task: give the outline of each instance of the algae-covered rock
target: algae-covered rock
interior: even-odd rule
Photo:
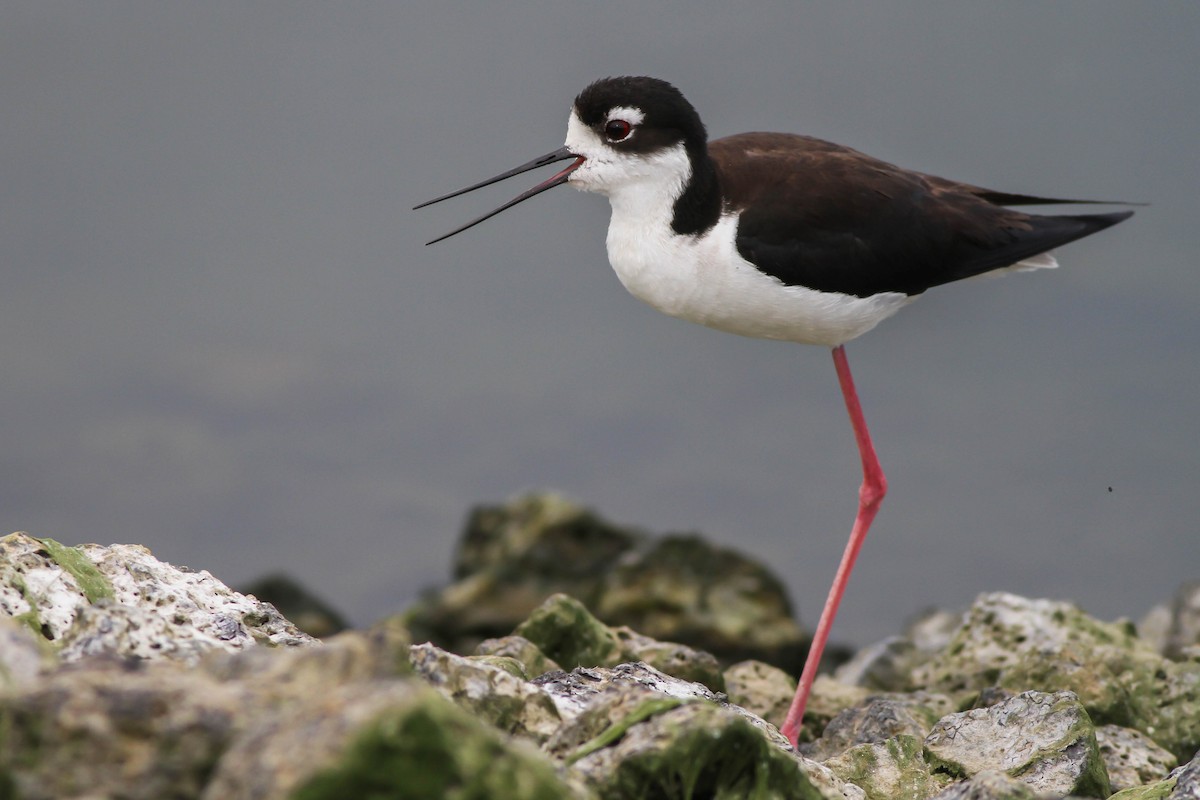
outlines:
[[[1102,759],[1105,763],[1113,792],[1165,779],[1177,761],[1172,755],[1137,730],[1104,724],[1096,729],[1096,736]]]
[[[951,780],[944,774],[935,772],[925,760],[921,739],[913,736],[900,735],[875,742],[858,744],[825,761],[825,766],[843,781],[861,787],[869,800],[892,800],[896,798],[927,798],[944,788]]]
[[[964,781],[955,782],[928,800],[1061,800],[1062,795],[1035,791],[1029,784],[1011,777],[1004,772],[993,770],[985,770]]]
[[[259,643],[282,647],[315,643],[268,605],[233,591],[205,571],[195,572],[160,562],[143,546],[127,545],[67,547],[55,541],[17,533],[0,538],[0,609],[57,645],[63,662],[100,654],[193,662],[211,650],[238,650]]]
[[[561,665],[549,658],[534,644],[523,636],[511,635],[482,641],[475,651],[475,655],[509,657],[520,663],[526,676],[533,678],[551,671],[561,670]]]
[[[621,661],[645,662],[665,673],[684,680],[698,682],[717,692],[725,690],[724,676],[719,663],[712,654],[677,643],[659,641],[643,635],[626,626],[621,626],[613,629],[622,647]]]
[[[951,694],[979,692],[995,686],[1016,694],[1027,690],[1075,692],[1096,724],[1111,724],[1140,730],[1179,758],[1186,758],[1200,746],[1200,662],[1172,662],[1162,657],[1126,623],[1107,623],[1094,619],[1070,603],[1047,600],[1032,600],[1002,593],[982,594],[970,609],[961,627],[943,651],[914,671],[914,685]]]
[[[760,661],[748,660],[733,665],[724,672],[724,681],[730,702],[741,706],[781,729],[798,684],[794,678],[778,668]]]
[[[428,595],[404,613],[405,622],[419,641],[425,639],[454,652],[470,652],[483,640],[507,635],[551,594],[567,593],[593,607],[601,576],[612,568],[619,557],[647,537],[644,533],[611,524],[593,512],[552,493],[523,496],[501,506],[479,506],[470,512],[457,546],[453,574],[454,584]]]
[[[519,624],[512,633],[532,642],[548,657],[567,669],[578,667],[613,666],[622,661],[622,644],[616,633],[593,616],[581,602],[565,594],[555,594],[532,611],[528,618]]]
[[[626,625],[652,638],[683,643],[711,653],[725,664],[755,658],[797,673],[802,666],[807,640],[792,616],[790,604],[782,582],[762,564],[735,551],[710,544],[699,536],[677,534],[660,537],[624,556],[606,575],[593,605],[595,615],[610,624]]]
[[[479,507],[471,513],[458,547],[453,585],[429,594],[402,615],[415,636],[455,652],[471,652],[485,639],[506,636],[549,596],[558,593],[572,595],[609,626],[627,626],[656,640],[677,642],[715,655],[723,664],[754,657],[796,671],[801,666],[807,640],[793,619],[783,585],[765,566],[731,550],[715,546],[694,535],[651,536],[639,530],[619,527],[555,494],[520,497],[503,506]]]
[[[689,703],[653,715],[625,729],[611,746],[599,748],[573,762],[571,768],[599,797],[620,800],[639,797],[686,800],[705,797],[787,798],[818,800],[823,797],[821,790],[808,778],[800,758],[767,740],[755,727],[733,711],[705,703]]]
[[[578,796],[574,789],[557,775],[554,765],[535,749],[510,740],[429,688],[402,681],[341,686],[317,703],[303,704],[261,720],[235,740],[203,796],[204,800],[344,800],[348,798],[391,797],[436,800],[455,797],[464,800],[562,800]]]
[[[514,636],[527,640],[548,658],[565,668],[602,666],[611,667],[622,663],[644,661],[669,674],[683,679],[702,682],[715,691],[724,690],[724,678],[716,659],[711,655],[680,644],[654,640],[626,627],[610,628],[591,615],[581,602],[567,595],[559,594],[550,597],[516,628]]]
[[[481,660],[488,657],[462,657],[442,650],[429,643],[411,648],[413,665],[417,673],[446,696],[478,718],[507,733],[541,742],[551,735],[562,722],[553,699],[543,690],[503,666]]]
[[[238,587],[239,592],[270,604],[305,633],[316,638],[326,638],[349,628],[343,615],[296,579],[284,573],[272,573]]]
[[[999,770],[1030,785],[1036,792],[1104,798],[1110,793],[1109,780],[1100,756],[1092,723],[1077,697],[1069,692],[1047,693],[1027,692],[991,707],[948,715],[938,722],[925,741],[926,754],[932,763],[955,775],[967,777],[989,770]]]
[[[921,692],[910,695],[896,694],[871,697],[861,704],[843,710],[826,725],[820,738],[815,741],[808,752],[809,757],[824,761],[857,745],[882,743],[896,737],[906,736],[921,742],[930,733],[937,721],[953,710],[950,699],[943,695],[933,695]]]

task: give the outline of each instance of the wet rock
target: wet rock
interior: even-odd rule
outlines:
[[[305,633],[316,638],[325,638],[345,630],[348,626],[343,616],[329,604],[319,598],[297,580],[285,574],[277,573],[262,577],[238,588],[242,593],[274,606],[279,612]]]
[[[206,572],[193,572],[158,561],[144,546],[128,545],[66,547],[56,541],[15,533],[0,539],[0,609],[57,645],[59,658],[66,662],[102,654],[149,659],[168,659],[194,662],[211,650],[233,651],[260,643],[278,646],[308,645],[314,642],[268,605],[235,592]]]
[[[1105,763],[1113,792],[1139,785],[1152,783],[1165,778],[1177,761],[1174,757],[1143,734],[1135,730],[1111,725],[1106,725],[1096,728],[1096,736],[1102,759]]]
[[[838,777],[844,781],[862,788],[869,800],[890,800],[894,798],[924,798],[934,794],[946,786],[951,780],[943,774],[935,772],[925,760],[921,739],[910,735],[900,735],[875,742],[858,744],[825,761],[825,765]]]
[[[925,741],[926,755],[938,766],[957,776],[969,777],[988,770],[1001,771],[1030,785],[1036,793],[1104,798],[1110,794],[1108,777],[1100,757],[1093,726],[1078,698],[1071,692],[1046,693],[1027,692],[992,707],[948,715],[939,721]]]
[[[980,595],[969,611],[962,626],[945,649],[914,670],[914,686],[963,697],[995,687],[1016,694],[1030,689],[1049,692],[1068,690],[1076,694],[1096,724],[1112,724],[1139,730],[1181,759],[1200,748],[1200,662],[1172,662],[1159,655],[1126,624],[1100,622],[1069,603],[1047,600],[1032,600],[1002,593]]]
[[[478,508],[470,515],[456,555],[455,584],[428,595],[404,614],[404,622],[416,635],[454,652],[471,652],[485,639],[506,636],[548,597],[559,592],[576,598],[609,626],[627,626],[656,640],[676,642],[713,654],[723,663],[754,658],[797,671],[805,654],[806,638],[792,618],[783,584],[762,565],[734,551],[709,544],[696,535],[652,536],[637,530],[619,527],[555,494],[520,497],[503,506]]]

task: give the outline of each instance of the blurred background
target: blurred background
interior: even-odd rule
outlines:
[[[282,569],[364,625],[447,579],[451,550],[468,507],[534,488],[556,488],[614,520],[656,531],[695,530],[769,563],[785,578],[804,624],[813,626],[854,515],[860,466],[827,350],[737,338],[662,316],[625,294],[605,260],[606,200],[560,188],[433,248],[422,245],[542,179],[534,174],[416,213],[413,204],[484,178],[560,146],[571,99],[595,77],[644,73],[673,81],[698,108],[713,137],[748,130],[791,130],[841,142],[897,164],[1011,192],[1152,202],[1123,225],[1061,250],[1062,269],[940,287],[847,349],[891,490],[865,548],[833,636],[861,644],[892,632],[923,606],[960,607],[985,589],[1074,600],[1099,617],[1137,616],[1200,573],[1200,324],[1195,309],[1200,293],[1200,5],[1092,0],[796,3],[507,2],[5,2],[0,37],[0,527],[71,542],[142,542],[163,560],[209,570],[231,585]]]

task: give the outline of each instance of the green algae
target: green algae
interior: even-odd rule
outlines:
[[[429,696],[410,708],[385,713],[360,734],[335,765],[312,776],[290,794],[291,800],[343,800],[347,798],[403,797],[420,800],[558,800],[576,796],[558,776],[552,763],[535,750],[510,742],[478,720],[439,697]]]
[[[103,599],[113,599],[114,592],[111,584],[88,558],[76,547],[68,547],[50,538],[37,538],[49,555],[51,559],[71,575],[89,602],[93,604]]]
[[[1164,800],[1171,795],[1177,783],[1177,778],[1171,778],[1166,780],[1140,786],[1126,788],[1110,796],[1109,800]]]
[[[911,735],[903,734],[880,742],[857,745],[826,761],[825,765],[844,781],[858,786],[864,790],[869,800],[890,800],[894,798],[921,798],[933,796],[950,783],[949,777],[941,773],[935,773],[924,759],[922,739]]]
[[[622,719],[615,722],[591,740],[582,745],[572,754],[566,758],[567,765],[573,764],[580,759],[619,740],[634,725],[650,718],[655,715],[675,708],[683,704],[683,699],[669,697],[651,698],[642,703]]]
[[[622,648],[618,636],[590,613],[584,605],[577,600],[564,594],[557,594],[550,597],[516,628],[514,634],[526,638],[539,648],[544,654],[567,670],[577,667],[614,666],[621,662]]]
[[[822,797],[794,756],[769,741],[762,732],[736,713],[707,703],[689,703],[667,712],[658,714],[628,731],[617,748],[617,760],[609,774],[593,779],[598,795],[605,800],[741,800],[817,800]]]

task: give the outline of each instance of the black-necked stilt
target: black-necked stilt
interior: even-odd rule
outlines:
[[[905,170],[845,147],[805,136],[775,133],[744,133],[710,142],[697,112],[675,87],[659,79],[623,76],[594,82],[575,99],[563,147],[486,181],[422,204],[417,209],[557,161],[572,160],[564,169],[495,210],[429,243],[439,242],[541,192],[564,183],[608,196],[613,210],[606,241],[609,261],[630,293],[667,314],[740,335],[830,346],[861,458],[864,475],[855,523],[821,616],[783,732],[795,744],[812,683],[853,564],[886,490],[886,479],[874,452],[842,345],[869,330],[931,287],[988,272],[1056,267],[1049,250],[1119,223],[1133,212],[1058,216],[1028,215],[1009,206],[1090,202],[1005,193]]]

